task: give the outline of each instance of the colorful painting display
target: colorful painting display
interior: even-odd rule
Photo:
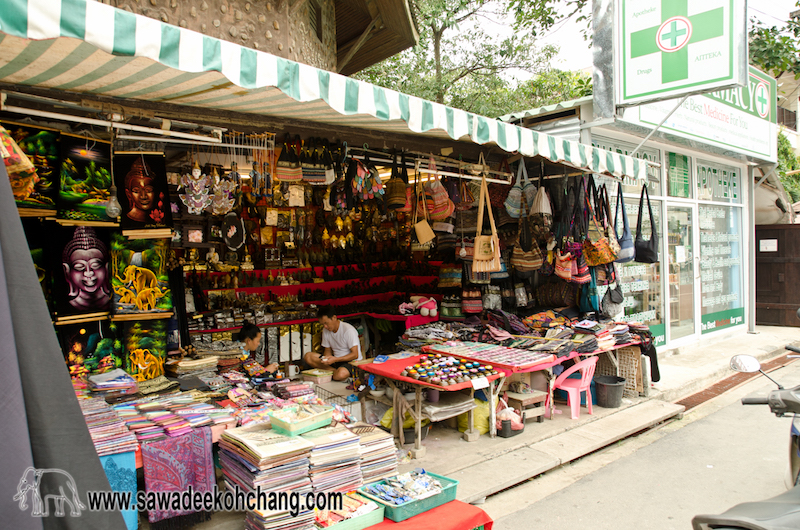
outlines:
[[[136,240],[128,239],[118,233],[114,233],[112,239],[111,257],[112,267],[113,306],[115,313],[147,313],[172,311],[172,303],[166,266],[168,254],[168,242],[162,239],[146,240]]]
[[[55,210],[59,183],[59,145],[60,135],[59,131],[23,125],[12,122],[1,122],[11,137],[33,164],[35,168],[35,174],[28,171],[14,175],[9,171],[16,202],[19,208],[25,208]]]
[[[164,155],[160,153],[126,152],[114,153],[113,161],[114,177],[118,191],[118,199],[122,208],[121,224],[122,230],[142,230],[172,228],[172,219],[169,201]]]
[[[100,374],[118,368],[124,368],[123,348],[122,342],[117,338],[114,330],[115,326],[104,321],[65,325],[61,325],[56,328],[71,378],[76,379],[84,379],[91,375]]]
[[[81,136],[62,134],[60,141],[61,162],[60,167],[60,185],[57,204],[59,218],[82,221],[113,221],[106,214],[106,208],[110,195],[109,189],[112,185],[111,160],[111,143]]]
[[[153,320],[124,323],[125,329],[123,343],[125,355],[125,369],[136,381],[145,381],[164,375],[164,364],[166,356],[166,345],[167,341],[166,320]]]
[[[58,317],[70,315],[110,311],[112,292],[110,268],[109,239],[108,231],[89,227],[79,226],[77,227],[60,227],[56,232],[56,246],[52,258],[55,262],[53,267],[54,275],[54,298]]]

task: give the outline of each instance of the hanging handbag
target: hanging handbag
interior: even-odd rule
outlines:
[[[604,235],[608,241],[613,253],[618,256],[621,248],[613,228],[614,226],[614,222],[610,210],[610,202],[607,187],[604,183],[600,189],[600,196],[602,203],[601,209],[604,218],[602,222]]]
[[[394,156],[391,177],[386,184],[386,198],[387,208],[393,210],[402,209],[407,204],[407,194],[406,190],[408,186],[400,177],[397,166],[396,154]]]
[[[511,263],[515,270],[518,277],[525,278],[532,277],[542,266],[544,262],[544,258],[539,248],[538,243],[531,241],[530,230],[527,217],[523,209],[523,216],[520,220],[520,226],[519,243],[515,246],[512,254]],[[526,238],[528,241],[528,245],[527,251],[523,242]]]
[[[555,255],[554,273],[560,278],[569,282],[572,278],[572,268],[575,258],[568,252],[564,253],[558,252]]]
[[[635,250],[635,261],[642,263],[654,263],[658,262],[658,234],[657,227],[653,213],[646,184],[644,184],[640,198],[639,213],[637,224],[637,231],[634,244]],[[644,213],[644,204],[645,196],[647,199],[647,207],[649,214],[651,229],[651,236],[649,240],[645,240],[642,233],[642,220]]]
[[[602,314],[610,318],[615,318],[624,312],[624,294],[618,281],[613,288],[609,287],[602,299],[600,309]]]
[[[589,233],[583,243],[583,255],[588,265],[594,267],[613,262],[616,258],[616,254],[614,253],[597,220],[587,196],[586,202],[588,214],[596,230]],[[592,236],[595,236],[600,235],[600,239],[592,240]]]
[[[446,189],[441,183],[437,173],[431,173],[429,181],[425,187],[431,198],[431,202],[428,206],[431,220],[436,221],[442,221],[450,217],[455,209],[455,205],[450,199]],[[437,171],[437,167],[433,158],[429,158],[429,170],[433,171]]]
[[[473,261],[473,268],[478,272],[495,272],[499,271],[501,267],[500,258],[500,244],[496,228],[489,198],[487,182],[484,175],[482,179],[478,213],[478,225],[475,240],[475,247]],[[488,211],[491,228],[491,235],[482,235],[483,220],[484,210]]]
[[[510,190],[509,184],[492,183],[487,185],[487,196],[490,203],[494,208],[502,208]],[[507,157],[504,157],[500,164],[498,169],[513,175],[508,162]],[[483,167],[486,167],[485,158],[484,160],[482,152],[479,162]]]
[[[619,243],[620,249],[617,256],[616,263],[626,263],[632,261],[635,256],[635,249],[624,201],[622,186],[620,182],[618,188],[617,202],[615,212],[615,217],[613,225],[613,235],[616,236]],[[622,236],[618,235],[617,225],[621,216],[623,223],[623,229]]]
[[[539,186],[530,211],[530,221],[534,236],[539,240],[546,240],[553,228],[553,215],[551,203],[543,182],[543,174],[539,181]]]
[[[288,133],[284,141],[283,148],[276,162],[275,177],[276,181],[293,182],[301,181],[303,176],[298,153],[299,147],[296,142],[289,142]]]
[[[420,190],[418,198],[418,202],[422,202],[423,219],[421,221],[417,221],[420,208],[416,208],[413,223],[414,228],[418,244],[424,244],[431,242],[435,238],[435,234],[427,220],[427,209],[425,205],[426,199],[424,191]]]
[[[523,212],[527,213],[532,206],[537,192],[536,187],[530,182],[525,165],[524,159],[520,159],[515,183],[509,191],[508,195],[504,203],[505,208],[509,216],[515,219],[521,218]]]
[[[502,280],[510,278],[510,275],[507,268],[505,259],[501,256],[500,260],[501,266],[499,271],[490,273],[490,278],[493,280]]]
[[[502,298],[500,288],[499,286],[489,285],[483,288],[482,303],[484,310],[498,310],[502,309]]]
[[[581,254],[575,257],[571,281],[580,284],[585,284],[591,282],[591,270],[586,261],[584,256]]]
[[[582,313],[599,312],[599,300],[596,283],[594,269],[590,269],[590,281],[582,286],[579,297],[579,308]]]
[[[467,237],[461,237],[456,241],[455,256],[456,260],[467,261],[472,261],[474,254],[474,239]]]
[[[460,201],[456,205],[456,210],[461,211],[471,209],[474,205],[475,200],[471,190],[467,183],[466,179],[459,177],[458,182]],[[459,174],[462,174],[460,166],[459,168]]]

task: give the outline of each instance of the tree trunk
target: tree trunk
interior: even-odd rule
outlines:
[[[444,105],[444,94],[445,92],[442,80],[441,49],[441,41],[443,33],[443,28],[438,29],[434,27],[433,32],[435,63],[436,95],[436,102]]]

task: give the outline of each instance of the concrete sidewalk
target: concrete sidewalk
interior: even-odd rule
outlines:
[[[790,344],[797,346],[800,341],[800,328],[788,327],[756,326],[756,333],[752,334],[743,331],[723,340],[715,340],[713,334],[707,339],[703,339],[698,343],[659,353],[659,366],[661,374],[661,381],[651,386],[651,398],[674,402],[705,388],[732,374],[729,365],[730,357],[739,354],[749,354],[763,361],[785,353],[784,346]]]
[[[467,502],[475,502],[600,449],[676,416],[681,417],[684,407],[673,402],[699,391],[731,375],[729,358],[737,354],[750,354],[763,361],[783,354],[785,344],[800,342],[800,328],[757,327],[757,333],[749,334],[743,331],[722,339],[706,339],[696,344],[661,353],[658,360],[662,381],[651,385],[649,398],[623,399],[623,406],[614,410],[595,406],[592,416],[582,407],[579,420],[571,420],[567,405],[556,404],[561,413],[542,423],[528,422],[524,432],[512,438],[481,436],[476,442],[465,442],[452,425],[434,424],[424,442],[427,450],[425,457],[401,464],[400,472],[418,467],[459,480],[457,499]]]

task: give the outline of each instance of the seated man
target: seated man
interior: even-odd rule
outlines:
[[[338,319],[332,306],[319,307],[317,318],[323,326],[321,345],[325,349],[322,355],[315,352],[308,352],[304,354],[305,363],[314,368],[334,371],[332,378],[337,381],[343,381],[351,375],[352,371],[349,361],[362,359],[359,336],[354,326]]]

